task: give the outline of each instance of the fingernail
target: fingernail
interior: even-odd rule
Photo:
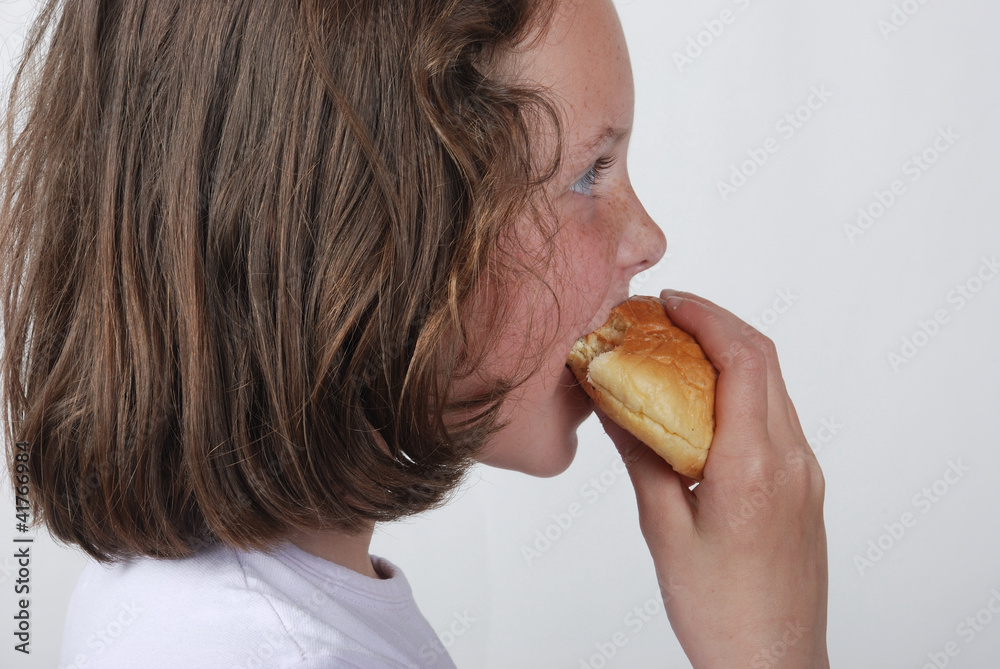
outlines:
[[[669,296],[677,295],[678,291],[671,289],[666,289],[661,291],[661,297],[665,298]]]
[[[668,296],[664,301],[666,308],[670,310],[675,310],[679,307],[683,300],[683,298],[676,296]]]

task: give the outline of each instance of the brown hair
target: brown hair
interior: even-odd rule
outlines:
[[[537,198],[558,168],[562,144],[558,114],[543,89],[504,82],[489,69],[550,17],[553,3],[528,0],[223,0],[193,3],[176,0],[47,0],[32,26],[8,101],[0,219],[0,299],[5,337],[2,369],[8,464],[16,483],[26,484],[31,511],[56,537],[103,561],[132,556],[179,557],[216,541],[243,548],[266,548],[293,528],[357,530],[438,506],[458,484],[478,451],[502,426],[501,403],[530,373],[530,355],[519,374],[495,380],[474,397],[451,397],[452,381],[474,372],[495,343],[473,346],[464,321],[477,289],[541,276],[501,250],[524,210],[541,227]],[[544,119],[555,127],[555,161],[538,161],[528,139]],[[29,65],[54,23],[50,47],[33,75]],[[504,322],[507,302],[492,300],[486,323]],[[445,417],[456,411],[473,418],[449,425]]]

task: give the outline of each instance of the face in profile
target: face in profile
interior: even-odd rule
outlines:
[[[511,423],[492,440],[479,459],[488,464],[540,476],[551,476],[566,470],[574,457],[577,445],[576,430],[594,407],[566,366],[566,357],[577,338],[602,325],[613,307],[627,298],[630,278],[657,263],[666,250],[666,238],[638,200],[629,181],[626,159],[633,119],[634,93],[630,62],[620,22],[612,0],[559,0],[546,36],[529,49],[518,51],[507,65],[524,82],[548,87],[562,115],[564,146],[560,170],[547,189],[558,218],[555,255],[544,276],[562,307],[559,325],[553,295],[543,288],[526,294],[512,293],[514,317],[504,323],[498,348],[487,358],[485,371],[495,375],[516,366],[524,355],[536,354],[543,343],[551,343],[540,358],[536,373],[506,401],[504,419]],[[523,249],[542,248],[538,233],[523,225]],[[549,150],[548,138],[538,137],[538,144]],[[529,322],[536,330],[526,331]]]

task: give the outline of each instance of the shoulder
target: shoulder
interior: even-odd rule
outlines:
[[[437,638],[416,607],[404,576],[386,560],[373,558],[392,573],[392,579],[372,580],[311,555],[286,551],[268,552],[240,551],[218,545],[195,556],[179,560],[137,559],[111,565],[90,562],[84,569],[70,603],[64,633],[61,669],[92,667],[173,667],[270,667],[290,669],[393,667],[420,667],[420,649]]]
[[[131,666],[140,657],[145,666],[183,666],[243,666],[263,653],[294,658],[302,656],[293,636],[285,630],[280,612],[276,610],[261,579],[250,586],[237,552],[219,545],[190,558],[171,560],[144,558],[107,565],[92,561],[84,568],[70,602],[65,623],[61,669],[91,666],[108,667]]]

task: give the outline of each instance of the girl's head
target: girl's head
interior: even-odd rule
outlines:
[[[541,132],[533,139],[546,152],[560,152],[558,170],[545,186],[545,198],[557,227],[551,260],[539,252],[527,257],[544,272],[550,291],[528,283],[523,294],[512,293],[515,318],[502,323],[498,346],[484,369],[499,371],[533,349],[540,333],[545,332],[544,340],[552,344],[539,359],[535,374],[513,394],[505,409],[510,425],[492,439],[479,458],[487,463],[540,475],[553,475],[566,469],[576,452],[576,429],[594,407],[564,363],[576,339],[603,324],[612,308],[627,298],[630,278],[658,262],[665,252],[666,239],[638,200],[629,181],[626,158],[633,118],[634,92],[629,57],[617,13],[611,0],[559,0],[545,34],[528,48],[518,49],[505,61],[505,69],[520,81],[540,85],[551,95],[559,109],[562,145],[557,149],[551,133]],[[523,232],[523,249],[544,249],[539,230],[525,220],[514,226]]]
[[[293,528],[355,530],[439,505],[475,460],[543,475],[561,472],[573,457],[575,430],[591,406],[562,367],[571,344],[627,295],[628,279],[663,255],[664,238],[634,197],[625,169],[626,138],[599,137],[606,126],[631,129],[633,83],[612,0],[275,1],[50,0],[42,8],[14,82],[2,183],[0,290],[4,331],[3,388],[13,473],[14,441],[27,442],[31,503],[55,535],[102,559],[127,555],[180,556],[209,541],[265,548]],[[593,163],[607,172],[591,186]]]

